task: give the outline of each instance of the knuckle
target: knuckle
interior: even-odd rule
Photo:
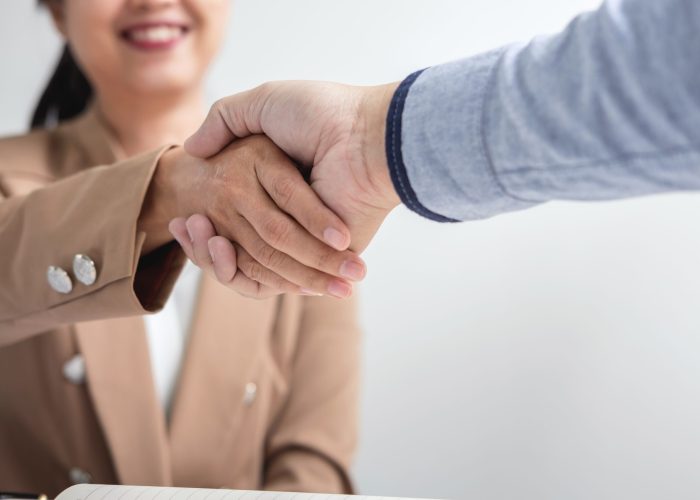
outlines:
[[[246,252],[245,254],[241,255],[238,262],[238,266],[239,270],[247,277],[252,280],[256,280],[260,271],[259,266]]]
[[[276,247],[283,245],[287,242],[291,231],[291,223],[283,217],[269,217],[263,225],[263,230],[266,241]]]
[[[210,221],[226,221],[232,218],[231,210],[224,203],[219,201],[217,196],[210,203],[208,210]],[[238,223],[238,220],[234,221]],[[212,228],[214,227],[212,222]]]
[[[281,268],[285,260],[285,256],[280,252],[272,247],[268,245],[264,245],[261,249],[259,253],[258,260],[262,265],[269,269],[277,269]]]
[[[273,90],[274,84],[273,82],[264,82],[256,87],[255,90],[258,95],[259,96],[263,96],[268,94]]]
[[[270,262],[272,258],[272,253],[273,249],[265,243],[261,243],[254,253],[254,257],[258,262],[264,266],[269,267]]]
[[[213,103],[209,111],[208,120],[214,120],[224,118],[226,115],[226,107],[225,103],[223,99],[219,99]]]
[[[227,108],[226,103],[226,98],[219,98],[214,103],[213,102],[212,109],[217,111],[220,112],[224,111]]]
[[[324,250],[316,255],[315,264],[315,268],[321,270],[329,269],[329,267],[332,263],[334,258],[335,253],[330,250]]]
[[[275,182],[273,188],[275,197],[283,207],[289,206],[297,190],[297,184],[291,177],[283,176]]]
[[[248,269],[246,275],[252,280],[258,283],[263,280],[265,276],[265,272],[263,267],[259,263],[251,261],[248,265]]]
[[[257,269],[255,272],[256,278],[251,277],[252,280],[256,282],[258,288],[257,289],[256,294],[262,298],[262,296],[268,287],[276,290],[283,289],[286,283],[282,278],[274,273],[270,272],[265,268],[263,266],[257,265]]]

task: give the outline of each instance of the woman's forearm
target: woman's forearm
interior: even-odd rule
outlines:
[[[5,257],[0,262],[0,346],[22,340],[33,334],[53,329],[60,325],[113,317],[139,315],[159,308],[169,292],[168,288],[155,286],[148,292],[149,302],[142,302],[133,289],[145,235],[137,229],[137,221],[157,163],[163,150],[142,155],[115,165],[95,167],[21,196],[11,196],[0,203],[0,254]],[[96,280],[88,286],[76,280],[72,267],[75,254],[85,254],[95,262]],[[159,269],[149,269],[154,275],[165,276],[178,271],[184,260],[179,250],[173,249],[169,258],[149,263]],[[73,284],[69,292],[62,293],[52,288],[47,279],[48,266],[64,269]]]

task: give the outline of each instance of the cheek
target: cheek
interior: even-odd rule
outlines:
[[[221,47],[225,39],[228,30],[231,5],[231,0],[190,0],[190,6],[201,27],[201,39],[198,45],[201,52],[199,56],[208,61],[216,54]]]
[[[175,88],[189,87],[198,83],[221,46],[226,35],[232,0],[182,0],[182,5],[187,9],[199,28],[193,33],[193,37],[182,47],[169,54],[155,55],[138,54],[124,44],[116,31],[116,21],[127,0],[65,0],[65,28],[68,41],[79,64],[98,92],[110,87],[121,86],[138,91],[159,91]]]
[[[124,0],[102,0],[98,1],[76,0],[66,0],[64,13],[66,38],[79,64],[91,81],[103,77],[109,77],[109,73],[113,72],[118,63],[118,53],[117,40],[114,33],[114,23]]]

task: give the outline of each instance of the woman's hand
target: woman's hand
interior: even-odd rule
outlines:
[[[265,298],[279,294],[280,291],[253,280],[238,270],[236,250],[233,243],[221,236],[216,235],[215,228],[209,219],[201,214],[195,214],[186,219],[182,218],[173,219],[169,226],[169,230],[190,260],[204,271],[213,276],[221,283],[244,296],[254,298]],[[244,254],[249,258],[249,254]]]
[[[169,223],[172,233],[195,263],[215,273],[220,281],[244,295],[262,297],[277,293],[309,293],[347,297],[353,292],[350,282],[362,279],[366,273],[364,263],[357,255],[347,249],[350,243],[349,231],[343,222],[321,202],[290,159],[265,136],[253,136],[229,146],[213,157],[203,160],[189,156],[182,148],[174,148],[163,155],[154,176],[140,220],[140,226],[147,234],[147,247],[152,249],[172,239],[167,230]],[[212,256],[221,263],[217,266],[213,265]]]

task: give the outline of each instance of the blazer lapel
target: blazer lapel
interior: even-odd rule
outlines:
[[[64,126],[62,132],[70,142],[79,145],[80,156],[73,158],[68,158],[63,163],[66,170],[61,172],[56,172],[58,176],[64,177],[95,166],[110,164],[120,160],[126,159],[126,155],[119,143],[100,117],[98,111],[94,106],[90,106],[86,112]]]
[[[145,336],[143,320],[139,317],[95,321],[75,325],[79,348],[85,358],[88,389],[109,448],[119,481],[126,484],[159,485],[168,485],[172,484],[164,416],[156,396],[150,367],[149,350]]]
[[[246,385],[253,373],[263,343],[268,341],[278,302],[275,298],[260,301],[243,298],[207,276],[203,276],[197,308],[193,320],[193,327],[171,415],[170,428],[170,445],[173,476],[175,484],[202,485],[207,477],[212,482],[218,472],[211,470],[211,464],[221,464],[227,447],[223,445],[240,424],[241,410]]]

